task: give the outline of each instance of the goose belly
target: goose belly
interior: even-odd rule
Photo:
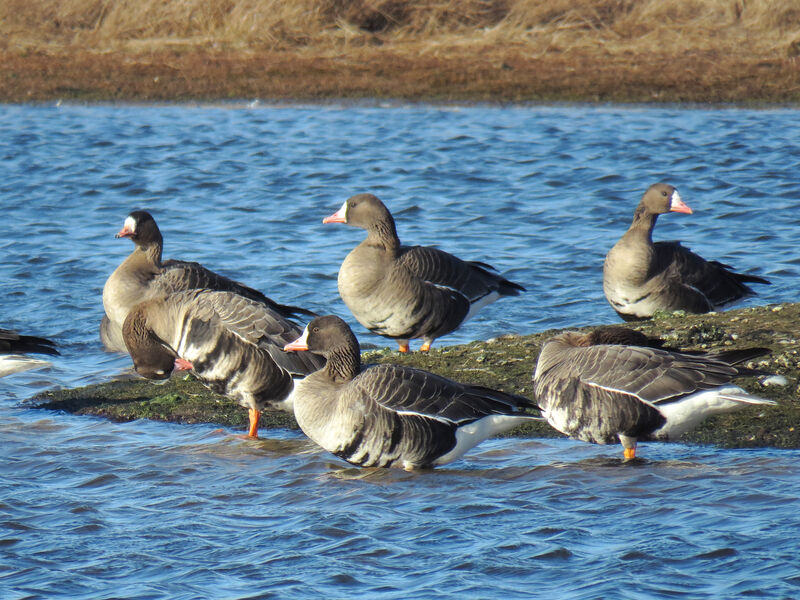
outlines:
[[[663,296],[647,285],[637,286],[627,286],[604,282],[604,292],[608,301],[617,312],[641,318],[651,317],[654,313],[660,310],[676,310],[680,307],[672,307],[667,304]]]
[[[571,438],[586,442],[598,444],[613,444],[618,442],[618,429],[611,421],[595,418],[589,418],[573,410],[559,407],[554,407],[542,412],[543,416],[552,427]]]
[[[122,324],[131,308],[136,304],[146,299],[145,288],[134,278],[123,276],[117,268],[105,283],[102,296],[104,309],[108,317],[113,323]]]
[[[10,374],[17,373],[49,365],[51,364],[47,361],[22,355],[2,355],[0,358],[0,378]]]
[[[344,261],[338,275],[338,287],[341,298],[358,322],[368,329],[380,335],[391,337],[402,337],[415,328],[415,318],[411,311],[403,310],[404,303],[401,291],[390,285],[386,285],[386,276],[381,263],[377,262],[365,268],[363,261],[356,262],[351,258],[352,252]]]

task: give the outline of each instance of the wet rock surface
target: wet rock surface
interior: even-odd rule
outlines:
[[[746,364],[779,377],[746,377],[736,382],[748,391],[779,402],[776,406],[746,408],[736,413],[708,419],[700,427],[684,436],[680,441],[715,444],[725,447],[771,446],[800,449],[800,304],[793,303],[740,309],[704,315],[658,314],[655,319],[628,325],[648,335],[663,338],[669,347],[708,351],[758,346],[770,348],[770,354]],[[143,418],[182,423],[213,423],[245,431],[248,412],[229,399],[212,393],[192,377],[181,374],[160,385],[139,379],[126,379],[74,389],[45,391],[26,401],[27,406],[126,421]],[[394,362],[429,370],[460,381],[491,387],[528,396],[532,393],[531,378],[542,343],[560,330],[547,331],[525,336],[504,336],[487,341],[455,346],[434,347],[429,354],[415,353],[403,355],[389,348],[363,352],[364,363]],[[264,411],[261,428],[298,428],[292,416],[279,411]],[[536,437],[555,437],[561,435],[543,422],[513,430],[509,435]],[[580,328],[587,332],[594,327]]]

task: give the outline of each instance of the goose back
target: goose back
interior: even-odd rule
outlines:
[[[697,405],[692,415],[680,413],[681,424],[673,423],[669,429],[669,438],[682,433],[713,412],[726,412],[735,408],[743,402],[766,403],[770,401],[750,396],[730,383],[736,376],[756,374],[753,370],[737,367],[736,363],[762,355],[767,350],[759,348],[713,354],[685,354],[656,348],[627,345],[585,345],[585,336],[571,331],[548,340],[541,351],[534,376],[534,393],[548,422],[562,433],[586,441],[603,444],[617,442],[621,436],[637,439],[665,436],[659,434],[667,424],[668,416],[677,414],[673,406],[701,393],[724,390],[725,401],[712,408]],[[704,400],[716,401],[710,396],[704,396]],[[729,401],[727,396],[740,396]]]
[[[304,376],[321,367],[325,361],[312,355],[288,355],[281,350],[284,344],[296,337],[300,328],[263,304],[230,292],[192,290],[149,300],[136,306],[129,315],[123,328],[126,343],[136,364],[146,361],[147,346],[138,344],[135,334],[135,323],[142,323],[147,334],[151,334],[171,351],[173,355],[191,362],[193,371],[204,384],[216,392],[230,397],[248,408],[285,407],[281,404],[289,399],[295,378]]]

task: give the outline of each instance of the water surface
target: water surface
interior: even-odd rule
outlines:
[[[603,256],[627,227],[642,192],[655,181],[672,182],[696,214],[663,216],[655,232],[656,239],[679,239],[699,253],[771,279],[747,305],[797,300],[797,229],[800,222],[800,120],[795,110],[696,110],[623,107],[243,106],[0,106],[0,282],[4,299],[1,326],[53,337],[63,352],[50,369],[0,379],[1,490],[0,505],[0,598],[261,598],[278,597],[465,598],[553,596],[561,598],[792,597],[799,595],[800,567],[796,558],[798,452],[772,449],[727,450],[674,444],[642,446],[643,464],[621,465],[618,449],[561,440],[492,440],[446,468],[424,473],[356,471],[292,432],[270,431],[261,442],[247,442],[211,427],[138,422],[123,424],[27,409],[20,402],[42,388],[101,382],[128,370],[129,358],[102,352],[97,337],[103,282],[131,250],[130,241],[113,239],[129,211],[142,207],[153,212],[165,236],[165,256],[198,261],[283,301],[352,320],[336,292],[337,265],[364,236],[361,230],[320,222],[353,193],[374,192],[392,208],[402,241],[439,246],[466,259],[484,260],[528,288],[526,295],[497,302],[437,346],[558,327],[618,322],[601,291]],[[387,345],[353,324],[363,344]]]

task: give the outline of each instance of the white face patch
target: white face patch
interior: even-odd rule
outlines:
[[[671,206],[673,206],[680,205],[682,202],[681,198],[678,193],[677,189],[676,189],[671,196],[670,201],[671,199]]]
[[[137,222],[132,216],[128,216],[125,220],[123,225],[123,229],[131,232],[132,233],[136,233],[136,228]]]
[[[297,343],[308,346],[307,345],[307,341],[309,332],[308,327],[309,326],[306,326],[301,336],[296,342]]]
[[[347,220],[347,215],[348,203],[346,200],[337,212],[336,215],[341,218],[346,222]]]

